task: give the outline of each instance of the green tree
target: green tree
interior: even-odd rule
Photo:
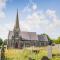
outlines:
[[[0,37],[0,47],[2,45],[3,41]]]
[[[56,43],[59,44],[60,44],[60,37],[59,37],[56,39]]]

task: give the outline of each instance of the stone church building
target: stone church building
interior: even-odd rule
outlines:
[[[39,35],[35,33],[37,32],[25,32],[20,30],[19,23],[18,13],[17,11],[16,21],[13,31],[9,31],[8,36],[7,47],[10,48],[20,48],[34,46],[38,47],[43,46],[47,46],[48,44],[48,40],[47,36],[42,34],[43,35]]]

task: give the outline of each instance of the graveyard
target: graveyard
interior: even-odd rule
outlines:
[[[6,49],[5,52],[5,60],[38,60],[42,60],[43,56],[49,57],[48,56],[48,46],[46,47],[33,47],[21,49]],[[60,60],[60,51],[59,53],[60,50],[59,45],[54,45],[56,46],[52,46],[52,51],[51,55],[52,53],[52,58],[49,60]],[[38,51],[39,52],[35,52],[34,49]],[[29,59],[29,58],[30,58],[31,59]]]
[[[0,60],[60,60],[60,0],[0,0]]]

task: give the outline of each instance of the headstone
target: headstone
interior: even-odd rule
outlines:
[[[48,48],[48,58],[51,59],[52,57],[52,46],[49,45]]]

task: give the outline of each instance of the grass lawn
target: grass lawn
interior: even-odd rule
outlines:
[[[48,50],[47,47],[44,47],[36,48],[38,50],[40,51],[37,53],[36,53],[31,50],[36,49],[34,48],[32,47],[30,48],[18,49],[11,49],[5,50],[5,60],[29,60],[29,56],[30,57],[36,60],[42,60],[40,59],[44,56],[47,56],[48,55],[48,51],[46,50]],[[60,53],[58,47],[52,47],[52,54],[56,55],[55,54],[57,55],[55,56],[50,60],[60,60],[60,56],[59,53]],[[57,56],[58,54],[59,56]]]

